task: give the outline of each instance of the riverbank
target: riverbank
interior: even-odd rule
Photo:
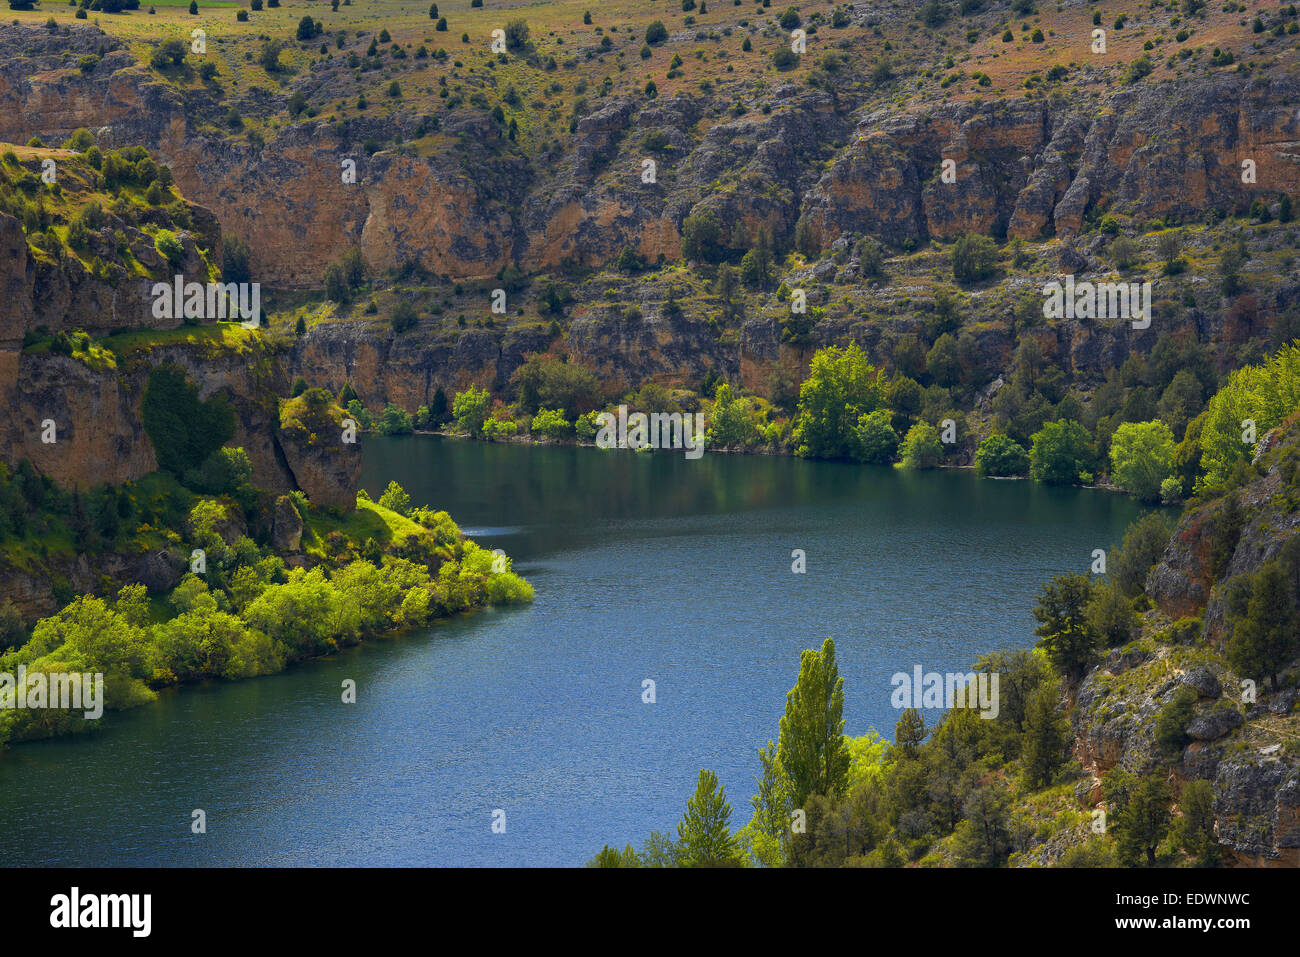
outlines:
[[[154,701],[159,690],[217,679],[234,680],[280,673],[292,664],[326,655],[376,637],[401,633],[490,605],[525,604],[533,599],[533,587],[511,570],[509,557],[486,550],[464,536],[447,513],[412,507],[405,493],[394,485],[378,503],[361,491],[355,511],[345,515],[313,508],[302,495],[283,499],[276,519],[280,527],[275,546],[259,547],[248,537],[232,505],[203,498],[191,509],[188,525],[197,544],[188,571],[165,596],[148,594],[143,584],[124,585],[114,596],[81,595],[34,625],[30,638],[0,657],[0,674],[61,675],[71,663],[78,674],[97,674],[107,693],[98,705],[115,711]],[[0,710],[0,745],[82,731],[101,716],[42,700],[37,708]]]

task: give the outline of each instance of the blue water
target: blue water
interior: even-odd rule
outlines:
[[[395,478],[419,501],[444,508],[485,546],[504,548],[537,589],[529,608],[481,612],[295,667],[283,675],[166,693],[156,704],[107,716],[92,735],[19,745],[0,758],[0,864],[137,865],[579,865],[608,844],[640,843],[651,829],[673,830],[702,767],[717,771],[741,825],[749,819],[758,747],[775,737],[801,651],[834,636],[845,685],[846,733],[894,729],[890,677],[895,671],[965,669],[979,652],[1033,644],[1031,610],[1039,584],[1058,571],[1087,569],[1092,549],[1116,543],[1137,509],[1130,500],[1100,492],[978,479],[967,472],[922,473],[765,457],[703,456],[485,444],[412,437],[367,442],[363,479],[373,496]],[[359,702],[341,704],[341,682],[357,681]],[[791,550],[806,550],[807,574],[791,573]],[[190,833],[193,810],[207,812],[207,834]],[[657,703],[642,703],[642,681],[656,682]],[[491,830],[497,809],[505,812],[505,833]]]

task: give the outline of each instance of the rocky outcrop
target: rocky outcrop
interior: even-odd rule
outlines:
[[[275,502],[272,526],[272,545],[278,553],[290,553],[299,551],[304,526],[302,518],[292,500],[287,496],[279,496]]]
[[[181,325],[182,319],[154,315],[152,289],[157,281],[172,282],[175,274],[206,283],[209,269],[199,249],[220,248],[220,231],[206,210],[191,205],[195,223],[202,223],[202,229],[174,228],[185,254],[174,266],[163,259],[149,234],[107,212],[102,226],[91,233],[88,245],[81,256],[33,254],[18,220],[0,212],[0,292],[7,308],[0,324],[0,348],[18,348],[27,333],[42,329],[50,333],[78,329],[98,337],[116,331],[139,328],[168,329]],[[63,176],[64,189],[75,202],[78,191],[72,186],[73,176]],[[129,270],[124,266],[120,240],[139,269]],[[89,264],[97,260],[103,264],[103,274],[96,276]],[[175,226],[170,219],[163,219],[164,225]]]
[[[1224,595],[1219,583],[1253,570],[1277,556],[1286,542],[1300,533],[1300,514],[1291,509],[1284,491],[1281,456],[1271,455],[1265,474],[1238,491],[1238,499],[1244,517],[1239,536],[1230,545],[1230,557],[1217,576],[1213,564],[1216,541],[1223,547],[1224,528],[1228,523],[1228,501],[1222,497],[1186,509],[1158,565],[1151,571],[1147,585],[1148,595],[1172,618],[1205,615],[1205,637],[1221,645],[1226,638]],[[1269,440],[1276,450],[1278,441],[1275,434]],[[1295,443],[1294,434],[1285,443]]]
[[[1300,432],[1293,423],[1276,431],[1270,450],[1258,460],[1265,473],[1237,491],[1242,508],[1240,538],[1234,543],[1224,537],[1225,496],[1188,508],[1147,582],[1147,592],[1159,605],[1146,629],[1158,635],[1157,619],[1205,614],[1204,634],[1193,644],[1159,645],[1150,638],[1113,652],[1078,685],[1072,717],[1076,756],[1095,780],[1115,768],[1171,775],[1176,795],[1183,781],[1212,781],[1217,836],[1228,862],[1240,866],[1300,866],[1300,755],[1294,746],[1299,725],[1294,687],[1240,700],[1241,677],[1230,672],[1219,649],[1227,633],[1223,583],[1236,576],[1253,572],[1278,555],[1285,543],[1300,534],[1300,522],[1292,510],[1293,481],[1283,482],[1280,472],[1300,439]],[[1155,732],[1161,712],[1184,687],[1196,691],[1196,704],[1183,732],[1188,745],[1176,759],[1158,749]],[[1213,568],[1214,539],[1232,555],[1221,568]],[[1101,789],[1093,789],[1092,802],[1101,801]]]
[[[330,394],[320,389],[311,389],[299,396],[282,403],[275,441],[296,487],[302,490],[315,506],[349,511],[355,510],[361,465],[359,428],[334,402]]]
[[[77,358],[41,352],[0,352],[0,401],[9,412],[0,423],[5,460],[11,464],[25,458],[62,486],[84,489],[105,482],[115,484],[138,479],[159,467],[139,414],[149,371],[163,364],[179,366],[200,387],[200,400],[222,393],[236,414],[236,431],[230,443],[245,448],[253,464],[256,484],[278,492],[294,488],[272,445],[276,394],[288,391],[288,380],[274,350],[250,336],[246,350],[229,350],[176,344],[134,350],[122,368],[93,369]]]
[[[105,581],[116,585],[139,582],[151,591],[161,593],[170,590],[188,570],[187,553],[178,548],[158,548],[135,554],[99,553],[92,558],[84,554],[47,555],[31,564],[19,567],[0,557],[0,592],[27,621],[54,614],[72,595],[105,591]]]

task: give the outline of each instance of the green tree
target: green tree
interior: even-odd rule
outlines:
[[[525,47],[529,41],[530,31],[528,24],[522,18],[508,21],[505,27],[505,36],[507,48],[511,50],[519,50]]]
[[[1010,796],[1004,788],[995,783],[975,789],[965,801],[962,809],[963,817],[954,832],[954,852],[960,867],[999,867],[1004,865],[1012,848],[1008,808]]]
[[[895,727],[895,747],[903,758],[915,758],[926,735],[924,717],[918,708],[910,708],[903,711]]]
[[[724,251],[721,245],[722,225],[716,213],[712,210],[707,208],[687,216],[683,223],[681,248],[684,259],[708,262],[717,262],[722,256]]]
[[[860,416],[855,431],[855,457],[864,462],[876,464],[888,464],[893,461],[898,449],[899,439],[892,425],[892,416],[886,409],[879,409],[873,412]]]
[[[1079,482],[1081,474],[1087,469],[1092,460],[1091,438],[1083,426],[1072,420],[1064,420],[1057,422],[1047,422],[1031,437],[1032,445],[1030,453],[1030,473],[1035,480],[1051,484],[1071,484]]]
[[[269,73],[276,73],[282,69],[279,59],[284,44],[277,40],[266,40],[259,55],[259,62],[265,71]]]
[[[1160,419],[1148,422],[1128,422],[1121,424],[1112,437],[1110,455],[1112,476],[1117,485],[1133,494],[1144,502],[1159,502],[1162,482],[1172,475],[1175,447],[1173,433]]]
[[[197,468],[213,453],[233,436],[236,425],[235,413],[220,393],[205,401],[200,401],[198,388],[187,380],[184,370],[174,365],[159,365],[150,372],[141,405],[141,418],[160,467],[182,477],[187,470]]]
[[[761,437],[756,419],[747,400],[734,395],[729,385],[725,383],[719,383],[716,389],[714,404],[709,416],[708,443],[711,447],[734,448],[746,448],[755,444]]]
[[[378,424],[378,429],[381,435],[397,435],[410,434],[413,430],[413,420],[411,415],[393,403],[388,403],[381,414]]]
[[[1170,757],[1180,755],[1190,739],[1185,731],[1192,718],[1197,698],[1196,691],[1184,685],[1179,687],[1157,714],[1154,730],[1155,743],[1160,750]]]
[[[1099,646],[1100,637],[1088,619],[1087,608],[1092,596],[1093,586],[1087,575],[1080,573],[1068,573],[1057,576],[1042,587],[1038,603],[1033,612],[1035,619],[1040,623],[1035,632],[1039,639],[1037,646],[1043,648],[1055,669],[1074,683],[1081,679],[1095,659]]]
[[[515,371],[511,378],[520,409],[532,415],[542,407],[569,409],[579,413],[592,410],[602,398],[599,380],[594,371],[574,360],[565,361],[551,356],[539,354],[530,356]]]
[[[741,280],[752,287],[764,287],[770,282],[773,264],[770,239],[766,229],[759,228],[754,244],[743,256],[740,267]]]
[[[1150,570],[1162,557],[1173,531],[1173,524],[1170,518],[1158,512],[1150,512],[1129,525],[1120,548],[1111,558],[1110,563],[1114,580],[1125,596],[1133,597],[1143,592]]]
[[[992,433],[981,442],[976,454],[976,465],[978,474],[982,476],[1017,476],[1024,475],[1029,471],[1030,461],[1028,452],[1020,445],[1003,433]]]
[[[453,401],[452,413],[457,425],[457,429],[476,437],[482,434],[483,427],[491,407],[492,400],[491,393],[484,389],[479,389],[471,386],[468,390],[457,393]]]
[[[720,787],[716,775],[710,770],[704,769],[700,771],[695,794],[689,799],[684,817],[677,827],[678,838],[681,849],[680,866],[693,867],[724,867],[737,866],[741,863],[739,848],[729,826],[732,810],[725,796],[725,788]]]
[[[996,269],[997,261],[997,249],[992,239],[982,235],[963,235],[958,238],[954,244],[952,252],[952,269],[954,278],[963,283],[972,283],[991,277]]]
[[[1243,676],[1269,676],[1273,692],[1278,691],[1278,675],[1294,657],[1300,646],[1300,616],[1297,611],[1294,592],[1280,561],[1273,561],[1261,566],[1247,581],[1249,591],[1244,615],[1237,616],[1225,650],[1234,671]]]
[[[172,66],[183,66],[188,52],[186,44],[179,40],[174,39],[162,42],[152,55],[150,65],[155,69],[162,70]]]
[[[335,302],[344,303],[350,299],[349,288],[346,282],[342,267],[336,263],[332,263],[326,266],[324,274],[324,288],[326,299]]]
[[[543,408],[532,419],[530,428],[532,432],[554,439],[560,439],[573,434],[573,427],[565,417],[563,409],[548,410]]]
[[[929,469],[937,467],[943,461],[944,451],[937,428],[925,422],[916,422],[908,431],[903,441],[900,452],[900,466],[907,469]]]
[[[1253,456],[1255,445],[1248,440],[1247,423],[1251,424],[1257,439],[1276,427],[1300,405],[1300,347],[1289,345],[1283,347],[1263,364],[1246,366],[1234,372],[1210,400],[1201,430],[1200,443],[1204,476],[1197,489],[1225,483],[1238,463]]]
[[[1179,845],[1191,858],[1195,867],[1213,867],[1218,865],[1220,860],[1219,844],[1215,832],[1214,794],[1212,784],[1206,780],[1195,780],[1184,784],[1179,801],[1182,814],[1176,825],[1176,835]]]
[[[1160,419],[1168,424],[1174,436],[1179,439],[1183,436],[1187,425],[1201,410],[1204,390],[1200,379],[1189,369],[1184,368],[1178,371],[1163,392],[1157,407]]]
[[[862,415],[876,410],[883,403],[884,389],[882,374],[868,363],[866,356],[854,341],[847,348],[828,347],[817,351],[813,358],[809,377],[800,388],[798,412],[793,434],[797,455],[813,458],[849,458],[853,430]]]
[[[1060,689],[1054,679],[1039,684],[1029,699],[1025,713],[1022,757],[1026,782],[1032,790],[1049,785],[1064,762],[1069,728],[1068,723],[1060,709]]]
[[[802,808],[810,794],[830,796],[840,794],[846,785],[850,761],[849,753],[843,737],[843,680],[838,671],[833,640],[827,637],[820,652],[808,648],[802,652],[798,681],[787,697],[785,713],[781,720],[777,754],[782,770],[789,776],[791,807]]]
[[[349,288],[355,289],[361,286],[364,281],[365,262],[361,250],[357,247],[352,247],[344,254],[341,264],[345,280]]]
[[[1116,796],[1112,812],[1110,829],[1115,839],[1117,857],[1122,866],[1154,866],[1156,861],[1155,851],[1168,834],[1171,820],[1170,809],[1171,794],[1169,786],[1162,775],[1153,774],[1137,779],[1125,774],[1113,792]]]
[[[642,866],[642,860],[639,854],[630,845],[626,845],[623,851],[619,851],[606,844],[586,866],[594,868],[617,868],[638,867]]]
[[[946,332],[940,335],[926,357],[926,372],[937,385],[948,387],[958,384],[961,376],[961,365],[958,355],[957,341],[950,333]]]
[[[1107,646],[1114,647],[1128,643],[1138,622],[1132,601],[1124,593],[1117,581],[1110,581],[1094,588],[1094,594],[1088,609],[1089,621]]]

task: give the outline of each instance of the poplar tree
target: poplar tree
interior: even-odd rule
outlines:
[[[802,652],[800,672],[796,685],[788,694],[785,715],[781,718],[778,745],[778,760],[789,779],[792,807],[800,809],[811,794],[830,796],[842,793],[846,788],[850,758],[843,736],[843,680],[838,671],[833,640],[827,637],[820,652],[809,649]]]

